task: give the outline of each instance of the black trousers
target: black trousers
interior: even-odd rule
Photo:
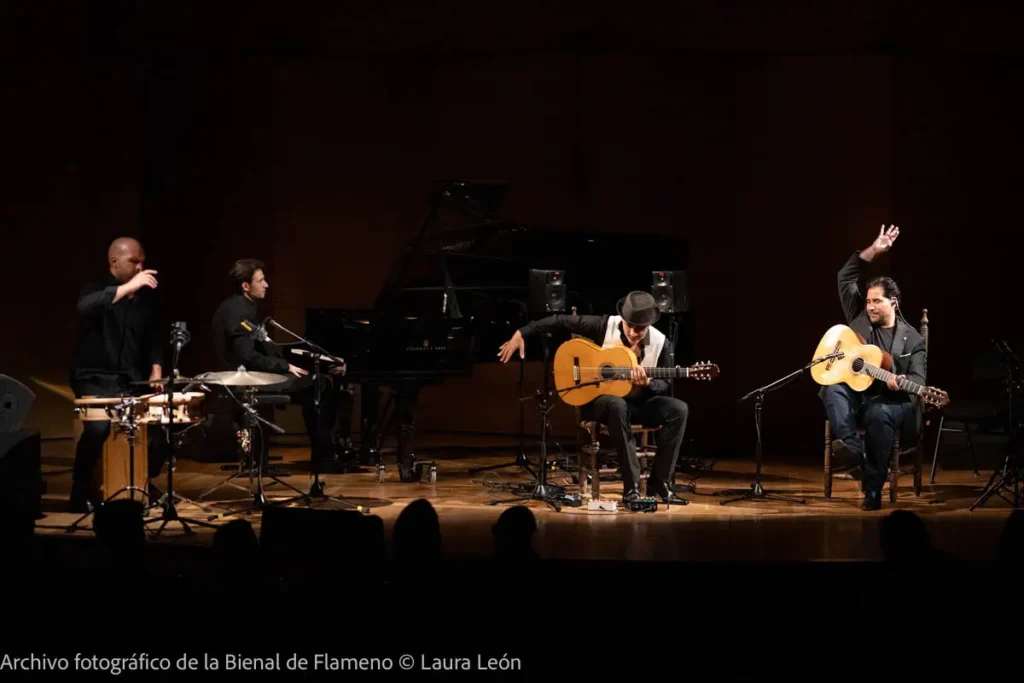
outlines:
[[[102,457],[104,445],[111,431],[111,423],[107,421],[90,421],[83,421],[83,432],[76,446],[76,453],[73,468],[73,485],[78,488],[87,487],[91,484],[98,464]],[[143,392],[129,385],[128,379],[115,376],[92,376],[73,379],[70,385],[77,399],[86,396],[115,397],[126,394],[139,395]],[[153,425],[147,433],[148,441],[148,475],[150,479],[157,477],[168,455],[167,440],[163,429]]]
[[[411,466],[415,456],[416,415],[420,392],[420,386],[413,382],[395,384],[391,386],[392,398],[395,403],[395,419],[398,423],[400,440],[399,463],[405,466]],[[363,447],[376,447],[378,435],[381,385],[364,381],[361,385],[361,400],[360,405],[363,434]],[[351,439],[354,408],[354,395],[349,383],[337,393],[336,416],[333,432],[336,439]]]
[[[686,403],[673,397],[658,396],[639,401],[605,395],[581,407],[581,416],[584,420],[600,422],[607,427],[612,445],[619,455],[625,493],[638,485],[641,477],[640,466],[630,428],[633,423],[662,428],[654,435],[657,448],[652,479],[670,485],[683,441],[688,417],[688,407]]]
[[[896,430],[904,427],[906,420],[913,417],[914,402],[896,402],[884,395],[855,391],[843,383],[824,387],[821,395],[830,424],[832,439],[840,439],[849,446],[865,456],[862,488],[866,491],[881,491],[887,478]],[[863,425],[866,433],[863,439],[858,432],[858,424]]]

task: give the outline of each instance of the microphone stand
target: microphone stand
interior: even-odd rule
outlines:
[[[144,527],[157,522],[163,522],[154,535],[158,537],[169,522],[176,521],[180,523],[186,536],[194,534],[188,523],[179,514],[175,505],[175,495],[173,485],[173,475],[176,447],[173,431],[174,417],[174,410],[173,399],[175,379],[178,375],[178,361],[182,346],[190,341],[190,336],[184,322],[174,322],[172,326],[171,342],[174,348],[173,358],[166,385],[168,421],[165,430],[168,452],[167,463],[168,467],[167,476],[168,488],[164,498],[161,515],[143,522]],[[200,521],[190,520],[193,525],[209,528],[218,528],[215,525]]]
[[[566,495],[562,486],[548,484],[546,475],[547,471],[547,432],[550,426],[547,417],[555,404],[548,405],[549,397],[556,392],[550,388],[550,374],[548,368],[549,349],[545,338],[543,342],[544,354],[544,389],[536,391],[534,396],[520,398],[519,401],[538,400],[537,409],[540,414],[540,433],[538,473],[535,486],[530,492],[521,494],[509,499],[498,499],[490,501],[489,505],[534,500],[541,500],[548,504],[557,512],[561,511],[562,504],[578,507],[582,505],[580,499]],[[599,384],[602,380],[575,386],[558,393],[562,393],[583,386]]]
[[[741,495],[719,502],[723,505],[742,500],[774,500],[802,504],[806,504],[805,499],[788,497],[770,493],[764,489],[761,478],[763,445],[762,441],[761,418],[765,395],[771,391],[782,387],[800,376],[814,366],[832,359],[841,357],[843,353],[834,353],[813,360],[803,367],[769,384],[752,391],[739,400],[740,405],[750,398],[754,398],[754,410],[756,433],[756,470],[754,482],[750,485],[750,489]]]
[[[315,431],[311,445],[311,465],[313,480],[307,493],[282,501],[282,506],[294,501],[301,500],[308,505],[312,505],[312,499],[323,500],[328,500],[359,511],[365,514],[369,514],[369,508],[340,499],[325,495],[323,482],[319,479],[319,466],[318,459],[315,455],[321,424],[321,399],[320,366],[321,356],[333,358],[338,358],[313,342],[291,331],[271,318],[267,318],[268,322],[310,348],[314,353],[313,358],[314,364],[313,381],[315,418],[316,422]]]

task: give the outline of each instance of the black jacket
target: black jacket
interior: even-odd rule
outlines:
[[[72,381],[98,376],[119,376],[135,382],[148,379],[153,365],[164,365],[163,347],[157,330],[158,322],[155,294],[151,289],[144,288],[136,292],[134,297],[113,301],[120,283],[112,276],[91,282],[84,286],[77,299],[77,309],[80,316],[70,374]]]
[[[213,316],[213,331],[216,357],[219,365],[218,370],[234,370],[243,365],[247,370],[282,374],[287,373],[289,364],[283,356],[281,347],[271,342],[260,342],[252,338],[251,333],[242,327],[243,320],[255,326],[260,323],[256,304],[240,293],[223,300]]]
[[[547,333],[574,334],[588,339],[598,345],[603,345],[608,322],[610,315],[597,316],[591,315],[575,315],[557,314],[531,322],[518,330],[524,338]],[[670,387],[669,380],[651,379],[646,387],[637,387],[636,393],[630,396],[631,399],[642,400],[651,396],[668,394]],[[672,368],[669,345],[670,341],[667,338],[657,362],[657,367]],[[650,330],[641,342],[641,346],[650,347]],[[556,349],[551,349],[552,355]]]
[[[872,325],[865,309],[865,295],[860,288],[860,280],[864,273],[866,263],[856,251],[840,270],[837,277],[840,300],[849,326],[864,339],[870,339]],[[892,373],[906,375],[908,379],[922,386],[926,385],[927,363],[927,355],[923,337],[912,327],[897,316],[896,327],[891,352],[893,363]],[[898,392],[905,396],[905,392]]]

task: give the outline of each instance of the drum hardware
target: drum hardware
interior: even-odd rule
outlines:
[[[185,534],[189,535],[193,534],[190,524],[208,528],[217,528],[217,526],[203,521],[190,520],[187,522],[178,512],[175,502],[177,498],[173,485],[174,464],[177,445],[172,432],[175,421],[174,398],[174,386],[179,377],[178,362],[181,348],[191,340],[185,322],[173,322],[170,341],[173,349],[173,356],[170,371],[166,379],[164,396],[166,396],[167,422],[161,420],[158,424],[164,427],[168,447],[167,460],[167,490],[158,507],[163,511],[160,516],[144,521],[144,525],[162,522],[159,528],[154,535],[159,536],[170,521],[175,521],[180,523]]]
[[[102,400],[108,415],[112,412],[116,415],[116,420],[112,419],[111,429],[119,428],[126,435],[129,451],[129,484],[119,489],[105,498],[102,504],[110,502],[123,492],[128,492],[130,499],[134,501],[134,492],[138,491],[143,496],[150,498],[149,492],[140,487],[134,485],[135,479],[135,443],[138,424],[136,407],[144,403],[138,397],[124,397],[123,398]],[[74,533],[82,522],[94,513],[94,509],[82,515],[65,530],[69,533]],[[75,412],[80,415],[86,412],[83,406],[88,405],[96,399],[76,400]]]

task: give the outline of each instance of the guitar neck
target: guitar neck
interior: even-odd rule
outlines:
[[[895,374],[868,363],[864,363],[864,372],[874,378],[885,383],[891,378],[896,377]],[[904,391],[921,396],[925,387],[907,379],[896,379],[898,386]]]
[[[644,367],[645,372],[648,377],[652,379],[666,379],[689,378],[691,373],[689,368],[675,367],[676,368],[648,367]],[[616,377],[625,378],[629,378],[632,373],[632,367],[612,367],[611,369],[614,373]]]

